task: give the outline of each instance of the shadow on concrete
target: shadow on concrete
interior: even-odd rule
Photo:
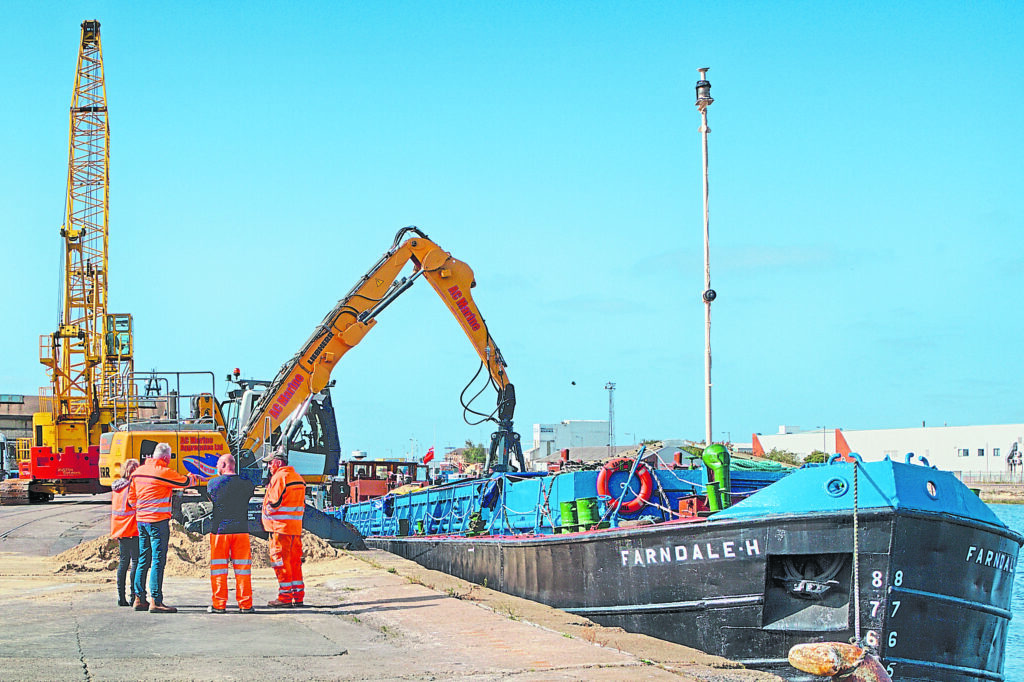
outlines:
[[[346,602],[338,606],[359,606],[377,604],[383,604],[406,603],[422,601],[433,601],[448,598],[444,595],[438,594],[432,594],[434,595],[377,600],[364,602]],[[306,607],[311,606],[307,602]]]

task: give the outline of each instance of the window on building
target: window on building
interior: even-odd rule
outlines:
[[[977,450],[977,454],[980,458],[981,457],[985,456],[985,452],[984,448],[980,448]]]
[[[958,449],[958,456],[963,457],[968,457],[969,455],[969,449],[965,448],[961,448],[963,449]]]
[[[993,448],[992,452],[992,456],[995,457],[1000,457],[1000,448]]]

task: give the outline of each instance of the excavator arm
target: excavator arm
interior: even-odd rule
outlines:
[[[406,227],[399,231],[391,248],[381,258],[336,305],[316,328],[297,354],[282,366],[270,386],[262,395],[246,424],[241,429],[237,445],[242,466],[249,465],[269,442],[271,435],[306,399],[324,388],[341,357],[360,342],[376,323],[376,317],[421,277],[426,278],[461,326],[483,362],[498,393],[498,406],[489,419],[498,423],[498,431],[493,434],[488,462],[488,469],[505,471],[513,460],[521,471],[525,468],[519,437],[511,428],[516,396],[506,373],[506,364],[469,291],[475,284],[472,268],[443,250],[416,227]],[[413,274],[398,279],[400,273],[410,261],[414,266]]]

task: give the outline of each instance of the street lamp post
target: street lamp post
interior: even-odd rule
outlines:
[[[709,226],[708,135],[710,131],[707,122],[707,109],[714,101],[710,94],[711,84],[705,77],[709,68],[699,68],[700,78],[696,85],[696,104],[701,116],[703,179],[703,234],[704,256],[704,290],[702,296],[705,307],[705,446],[712,445],[711,366],[711,303],[716,299],[716,292],[711,288],[710,269]]]
[[[605,384],[605,389],[609,391],[609,432],[608,437],[609,457],[614,456],[615,439],[614,424],[614,392],[616,384],[610,381]]]

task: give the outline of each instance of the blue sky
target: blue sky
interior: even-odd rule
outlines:
[[[704,436],[700,120],[693,101],[697,67],[710,66],[711,222],[715,438],[742,440],[785,424],[855,428],[1021,422],[1023,229],[1019,195],[1024,179],[1023,5],[1016,3],[720,3],[600,2],[175,3],[6,3],[4,145],[0,192],[3,243],[0,393],[34,393],[45,380],[36,340],[56,327],[59,256],[67,157],[67,120],[81,20],[100,19],[111,121],[110,310],[135,315],[137,368],[209,370],[269,378],[298,348],[330,308],[383,253],[400,227],[414,224],[476,271],[476,299],[509,364],[519,399],[516,423],[528,446],[534,422],[608,418],[607,381],[615,381],[616,440]],[[478,368],[475,354],[433,291],[422,282],[394,305],[334,373],[343,448],[384,456],[489,439],[490,428],[465,426],[457,395]]]

